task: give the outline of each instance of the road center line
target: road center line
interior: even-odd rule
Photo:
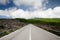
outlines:
[[[30,29],[29,32],[29,40],[31,40],[31,27],[28,29]]]

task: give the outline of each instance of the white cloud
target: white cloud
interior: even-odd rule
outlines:
[[[9,0],[0,0],[0,4],[6,5],[5,4],[9,3]]]
[[[60,8],[60,7],[57,7],[53,9],[49,8],[48,10],[37,10],[32,12],[28,11],[25,11],[21,9],[19,9],[12,13],[13,18],[27,18],[25,19],[34,18],[60,18],[60,10],[59,12]]]
[[[11,17],[11,13],[15,11],[16,10],[18,10],[14,7],[11,8],[3,10],[0,10],[0,17],[1,15],[4,16]]]
[[[43,2],[47,0],[13,0],[14,4],[18,6],[23,5],[27,5],[32,6],[36,9],[40,9],[39,8],[41,9],[43,5]]]
[[[46,10],[41,10],[29,11],[25,11],[22,9],[18,9],[15,7],[13,7],[8,9],[2,10],[0,10],[0,15],[2,15],[14,18],[27,18],[25,19],[34,18],[60,18],[60,10],[59,12],[60,8],[60,7],[56,7],[53,9],[50,8]]]
[[[11,13],[12,17],[15,18],[30,18],[31,17],[28,11],[25,11],[21,9],[16,10],[15,12]]]
[[[55,16],[56,17],[60,18],[60,7],[56,7],[53,9]]]
[[[60,13],[60,7],[55,7],[54,9],[55,13]]]

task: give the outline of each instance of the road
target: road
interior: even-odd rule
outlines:
[[[53,34],[42,29],[35,26],[31,24],[28,25],[23,27],[24,28],[19,29],[16,31],[8,35],[1,38],[0,39],[1,40],[60,40],[60,37],[57,36]]]

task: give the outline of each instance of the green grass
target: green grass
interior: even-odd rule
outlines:
[[[33,23],[41,24],[45,24],[57,26],[60,26],[60,18],[37,18],[33,19],[18,19],[21,21],[27,23],[32,23],[35,24]]]

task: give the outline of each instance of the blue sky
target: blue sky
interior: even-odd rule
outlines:
[[[10,7],[14,7],[15,6],[13,2],[13,1],[10,0],[10,3],[4,4],[6,5],[0,4],[0,9],[2,10],[6,9]]]
[[[48,0],[48,3],[46,5],[47,8],[56,8],[54,7],[60,6],[60,0]]]
[[[3,9],[1,10],[6,9],[10,7],[16,7],[21,9],[25,9],[23,10],[28,9],[29,9],[30,6],[26,5],[22,5],[17,7],[13,2],[12,0],[9,0],[10,3],[5,4],[7,5],[0,4],[0,9]],[[58,6],[60,6],[60,0],[48,0],[48,2],[45,6],[47,7],[45,8],[54,8]]]
[[[22,0],[0,0],[0,15],[4,17],[7,15],[11,17],[15,17],[16,16],[17,18],[27,18],[28,17],[28,18],[35,18],[35,17],[38,17],[41,18],[41,17],[43,18],[46,17],[47,18],[48,17],[48,18],[55,18],[56,17],[56,18],[59,18],[60,16],[57,16],[60,15],[60,12],[58,10],[60,10],[60,0],[33,0],[33,1],[32,0],[24,0],[23,2]],[[56,13],[54,12],[56,10],[58,11]],[[28,16],[33,14],[34,16]],[[1,12],[1,9],[3,12]],[[44,12],[47,12],[47,13],[44,13]],[[44,10],[45,8],[46,10]],[[17,11],[19,11],[18,13]],[[49,11],[49,12],[46,11]],[[3,13],[3,12],[5,12]],[[14,15],[14,14],[16,14]],[[37,15],[37,14],[39,14]],[[56,15],[56,14],[58,14]],[[46,15],[44,16],[44,15]],[[18,16],[20,16],[18,17]],[[14,9],[13,9],[14,8]],[[12,11],[11,11],[12,10]],[[15,13],[16,12],[16,13]],[[22,13],[21,12],[22,12]],[[20,13],[21,13],[21,14]],[[24,13],[24,14],[23,14]],[[48,14],[47,14],[48,13]],[[53,15],[53,16],[52,16]],[[1,17],[0,17],[1,18]]]

